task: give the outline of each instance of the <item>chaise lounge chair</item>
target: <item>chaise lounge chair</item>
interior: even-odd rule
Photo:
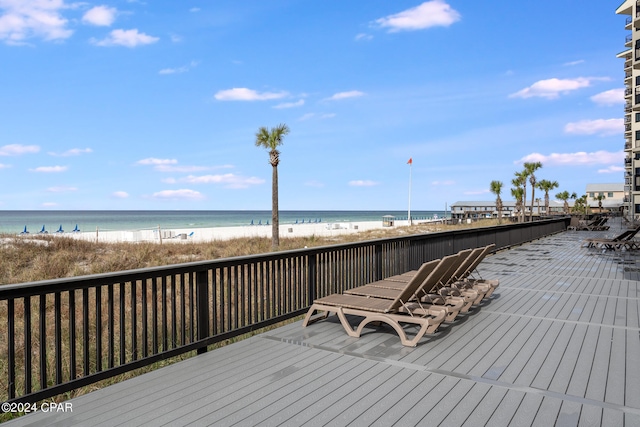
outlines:
[[[632,230],[627,230],[612,238],[592,238],[584,240],[581,246],[585,246],[588,248],[598,248],[608,250],[619,250],[624,248],[628,250],[636,249],[640,248],[640,242],[635,241],[633,240],[637,233],[640,232],[640,225],[638,227]]]
[[[458,296],[452,297],[442,296],[437,293],[443,282],[447,280],[449,272],[454,264],[456,264],[459,258],[459,253],[445,257],[441,259],[425,263],[421,269],[426,266],[430,269],[429,273],[416,290],[415,295],[412,299],[422,311],[429,310],[444,310],[446,313],[445,321],[450,322],[454,320],[458,314],[465,306],[466,301]],[[392,299],[398,292],[406,286],[407,282],[394,281],[385,279],[345,291],[348,294],[379,298]],[[415,281],[415,275],[410,279]]]
[[[425,263],[421,267],[413,280],[409,281],[396,295],[394,299],[386,299],[345,294],[333,294],[322,298],[316,299],[308,311],[303,322],[303,327],[322,319],[326,319],[330,313],[335,313],[338,317],[347,334],[352,337],[360,337],[365,326],[373,322],[380,322],[385,323],[392,327],[399,336],[403,345],[414,347],[425,334],[435,332],[440,324],[444,321],[446,314],[444,310],[422,310],[418,304],[410,302],[421,284],[433,270],[433,264]],[[411,324],[419,326],[418,332],[410,340],[401,324]],[[358,316],[363,318],[355,329],[351,326],[346,315]],[[316,311],[325,313],[315,318],[311,318]]]
[[[474,289],[480,293],[484,291],[483,299],[490,297],[499,285],[499,280],[482,279],[477,269],[478,266],[491,251],[495,249],[495,244],[491,244],[475,250],[482,249],[475,259],[470,262],[466,269],[462,269],[455,273],[453,286],[457,288],[470,288]],[[478,274],[478,278],[474,278],[473,275],[474,270]]]
[[[442,284],[442,288],[446,290],[450,288],[461,290],[474,290],[477,294],[472,304],[475,305],[485,298],[489,298],[499,285],[499,280],[487,280],[480,277],[476,279],[472,277],[473,272],[477,271],[477,267],[487,255],[495,248],[495,243],[490,245],[472,250],[465,250],[458,253],[461,257],[458,262],[449,273],[449,277],[447,282]],[[406,281],[415,274],[415,270],[400,275],[391,277],[386,280],[402,281]],[[468,294],[466,299],[468,300],[474,294]],[[465,307],[464,312],[468,311],[470,305]]]
[[[438,285],[429,291],[425,288],[422,297],[422,301],[438,304],[457,305],[459,300],[463,298],[463,305],[459,311],[465,313],[469,311],[472,305],[479,303],[484,294],[472,289],[461,289],[453,288],[452,285],[456,280],[454,274],[466,263],[468,258],[473,250],[469,249],[461,251],[456,254],[443,258],[451,258],[451,262],[448,269],[445,274],[441,276]],[[394,282],[405,282],[416,273],[413,271],[399,275],[390,277],[385,279]]]

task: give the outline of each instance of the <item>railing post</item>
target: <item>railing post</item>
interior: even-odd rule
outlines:
[[[209,300],[208,283],[208,270],[196,272],[196,296],[197,318],[197,326],[198,340],[202,340],[208,338],[209,334],[209,308],[208,304]],[[208,347],[204,346],[197,349],[197,354],[202,354],[206,352]]]
[[[307,279],[308,287],[308,300],[309,304],[313,304],[316,298],[317,270],[317,256],[315,253],[308,256],[307,260],[308,264],[308,275]]]
[[[381,280],[383,275],[383,244],[376,244],[374,247],[375,269],[374,274],[375,272],[374,280]]]

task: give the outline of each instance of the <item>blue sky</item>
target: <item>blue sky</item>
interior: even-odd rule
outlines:
[[[444,0],[420,1],[398,0],[156,0],[73,1],[69,0],[0,0],[0,209],[271,209],[271,168],[266,150],[254,146],[256,129],[286,123],[291,129],[282,146],[279,170],[280,209],[406,210],[409,190],[409,158],[413,158],[411,210],[444,209],[445,204],[466,200],[493,200],[488,183],[497,179],[505,183],[503,199],[510,199],[511,180],[524,161],[542,161],[537,179],[558,180],[561,190],[583,194],[587,183],[623,182],[623,62],[615,56],[625,49],[624,16],[614,15],[619,2],[597,0],[520,2]]]

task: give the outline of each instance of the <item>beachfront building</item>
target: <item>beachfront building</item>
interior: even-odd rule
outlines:
[[[587,202],[591,208],[598,208],[599,204],[598,197],[602,195],[603,199],[601,200],[603,211],[619,211],[623,209],[625,204],[625,184],[621,183],[605,183],[603,184],[587,184],[586,188]]]
[[[625,49],[616,56],[624,60],[624,80],[625,90],[624,123],[625,127],[624,138],[624,149],[625,153],[624,166],[624,190],[623,201],[625,205],[624,212],[627,216],[640,216],[640,30],[640,3],[636,0],[626,0],[617,8],[616,13],[622,15],[628,15],[625,20],[625,29],[632,32],[627,34],[624,43]]]
[[[498,218],[498,213],[496,205],[495,201],[459,201],[451,205],[451,217],[455,219],[469,219],[492,218]],[[549,200],[549,212],[547,213],[545,209],[544,201],[542,198],[539,203],[534,203],[533,210],[533,216],[558,215],[564,214],[564,201]],[[520,213],[516,211],[516,201],[503,201],[502,214],[502,218],[515,217]],[[532,206],[528,205],[525,208],[526,215],[530,215]],[[573,201],[569,200],[569,207],[573,206]]]

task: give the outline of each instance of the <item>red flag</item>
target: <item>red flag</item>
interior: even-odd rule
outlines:
[[[411,166],[412,162],[412,158],[410,158],[407,163],[408,164],[410,164]]]

